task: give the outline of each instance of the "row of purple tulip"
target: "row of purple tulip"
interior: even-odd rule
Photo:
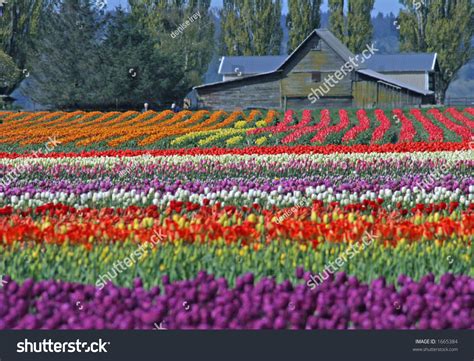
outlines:
[[[417,282],[405,276],[400,276],[397,285],[387,284],[382,277],[368,284],[361,283],[354,277],[341,273],[336,274],[312,290],[305,284],[311,275],[300,268],[296,271],[301,283],[293,285],[289,280],[278,283],[272,278],[265,278],[256,283],[251,272],[239,277],[234,286],[230,286],[226,279],[200,272],[195,279],[170,283],[168,278],[164,276],[162,288],[157,286],[148,290],[144,289],[140,279],[135,280],[133,288],[122,288],[109,283],[101,291],[92,285],[50,280],[35,281],[28,279],[21,283],[14,282],[7,276],[3,278],[3,286],[0,290],[0,329],[223,329],[465,329],[474,329],[474,278],[464,275],[445,274],[437,281],[433,275],[426,275]]]

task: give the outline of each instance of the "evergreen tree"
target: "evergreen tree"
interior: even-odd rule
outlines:
[[[0,49],[0,92],[3,96],[3,94],[8,94],[8,90],[12,88],[13,85],[17,82],[20,77],[22,72],[18,68],[12,58],[7,54]]]
[[[101,74],[106,78],[101,90],[102,102],[109,107],[114,104],[121,109],[138,108],[142,106],[145,101],[154,104],[163,104],[171,102],[178,98],[182,98],[186,91],[186,86],[182,81],[185,75],[178,58],[172,55],[163,53],[156,47],[150,35],[144,27],[134,21],[129,15],[119,8],[109,20],[105,34],[105,41],[101,46],[103,54],[107,54],[106,63],[102,63],[100,69]]]
[[[374,40],[377,44],[377,48],[384,54],[393,54],[399,52],[399,43],[398,38],[399,36],[397,27],[397,17],[391,12],[385,15],[379,11],[378,13],[372,22],[373,26]]]
[[[335,37],[344,42],[345,40],[345,30],[344,7],[344,0],[329,0],[329,7],[330,17],[329,19],[331,32],[335,35]]]
[[[162,103],[174,99],[186,90],[179,86],[183,75],[174,58],[161,53],[155,46],[147,31],[133,22],[130,16],[119,9],[115,15],[105,17],[87,0],[65,0],[48,4],[43,11],[49,15],[40,28],[40,35],[34,45],[31,66],[31,76],[26,93],[36,102],[57,109],[110,109],[118,106],[122,109],[141,108],[144,102]]]
[[[288,0],[288,4],[289,12],[287,18],[287,25],[289,29],[289,36],[288,45],[289,53],[293,51],[313,30],[320,27],[320,19],[321,21],[320,12],[321,0]]]
[[[221,30],[220,53],[223,55],[233,56],[244,55],[251,55],[251,42],[250,24],[243,24],[244,19],[249,19],[241,13],[241,0],[224,0],[222,9],[220,12],[221,26]]]
[[[283,35],[280,22],[281,16],[281,0],[242,0],[238,1],[230,0],[224,0],[224,6],[220,13],[221,23],[221,43],[220,50],[222,55],[266,55],[271,54],[276,55],[280,53],[281,42]]]
[[[281,50],[281,45],[283,37],[283,30],[281,25],[282,11],[282,4],[281,0],[275,0],[275,4],[272,8],[272,15],[271,15],[273,31],[269,45],[269,53],[273,55],[279,55]]]
[[[155,47],[168,56],[173,56],[180,65],[184,75],[180,82],[183,89],[187,89],[202,82],[202,76],[206,71],[215,49],[214,42],[214,30],[213,15],[210,9],[211,0],[129,0],[133,21],[144,26],[145,31],[150,35]],[[195,19],[190,22],[190,18]]]
[[[10,79],[8,87],[4,91],[8,94],[16,88],[19,83],[23,78],[23,71],[26,67],[28,50],[32,40],[37,36],[40,21],[41,9],[43,0],[12,0],[4,3],[3,8],[3,13],[0,17],[0,46],[3,51],[12,58],[17,67],[22,71],[17,73],[16,80]],[[25,75],[28,70],[24,70]]]
[[[455,77],[460,68],[467,63],[472,56],[471,41],[474,34],[474,6],[470,0],[424,0],[424,2],[413,2],[409,0],[400,0],[404,7],[399,13],[401,51],[432,52],[438,53],[438,59],[441,69],[440,78],[437,87],[439,100],[444,101],[445,95],[450,83]]]
[[[53,0],[45,5],[42,10],[44,19],[39,30],[39,35],[33,46],[28,68],[31,76],[27,92],[35,102],[61,109],[76,108],[87,105],[93,106],[101,100],[97,96],[98,91],[105,81],[99,70],[104,55],[100,53],[98,40],[100,35],[100,21],[89,0],[66,0],[62,2]]]
[[[371,20],[371,13],[374,6],[375,0],[349,0],[348,5],[347,28],[347,36],[345,41],[346,45],[352,52],[357,54],[362,52],[371,41],[373,34],[373,28]]]
[[[250,21],[250,32],[252,35],[253,42],[252,47],[252,55],[279,55],[282,37],[283,34],[280,23],[281,15],[281,0],[271,1],[273,0],[248,0],[244,2],[249,5],[247,14]]]

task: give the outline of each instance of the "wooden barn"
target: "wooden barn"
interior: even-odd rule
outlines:
[[[258,65],[256,57],[246,57],[246,63],[242,65],[242,59],[223,59],[219,72],[224,75],[225,81],[197,86],[193,90],[198,108],[213,110],[217,109],[232,110],[236,108],[251,109],[301,109],[351,107],[369,108],[374,107],[392,107],[415,106],[434,103],[434,92],[427,87],[420,87],[389,74],[383,74],[372,69],[368,65],[372,56],[376,56],[373,48],[371,53],[367,52],[366,57],[354,54],[327,29],[316,29],[287,57],[273,60],[263,56]],[[269,71],[261,71],[267,69],[265,65],[274,67],[275,61],[281,64]]]

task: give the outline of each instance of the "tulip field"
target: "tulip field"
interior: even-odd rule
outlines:
[[[60,143],[63,151],[71,151],[149,149],[175,149],[223,147],[228,148],[239,148],[252,146],[299,145],[321,145],[334,144],[345,145],[426,142],[465,142],[470,140],[474,119],[474,108],[456,109],[444,109],[343,110],[329,110],[296,112],[291,110],[284,112],[255,110],[246,112],[236,111],[228,113],[223,111],[183,111],[176,113],[167,110],[160,112],[150,111],[142,113],[131,111],[122,113],[118,112],[3,112],[0,117],[0,151],[35,151],[52,137]]]
[[[474,266],[472,261],[474,230],[474,108],[435,108],[428,109],[285,111],[183,112],[1,112],[0,121],[0,329],[133,329],[156,330],[179,329],[474,329]]]

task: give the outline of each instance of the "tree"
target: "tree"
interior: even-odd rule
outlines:
[[[374,6],[375,0],[349,0],[348,6],[347,27],[347,35],[345,43],[352,52],[357,54],[363,51],[372,39],[373,33],[373,26],[371,20],[371,13]]]
[[[253,34],[253,53],[257,55],[265,55],[269,54],[274,55],[279,55],[280,51],[283,34],[280,21],[281,20],[282,8],[281,0],[256,0],[250,1],[247,2],[251,4],[250,12],[253,16],[251,17],[252,21],[251,33]],[[262,24],[266,24],[266,26],[262,26]]]
[[[474,6],[470,0],[424,0],[424,2],[413,2],[409,0],[400,0],[404,7],[399,13],[401,51],[437,52],[441,71],[437,87],[438,91],[437,96],[443,102],[446,92],[451,82],[456,76],[460,68],[467,63],[472,56],[471,41],[474,34]]]
[[[329,7],[330,17],[329,19],[331,32],[335,35],[335,37],[344,42],[345,38],[345,31],[344,8],[344,0],[329,0]]]
[[[158,48],[154,47],[154,42],[150,35],[144,27],[137,23],[127,14],[120,7],[109,20],[101,53],[107,54],[106,61],[101,64],[100,71],[106,78],[104,84],[99,89],[106,105],[114,102],[122,109],[139,107],[145,102],[165,104],[183,96],[186,91],[186,85],[183,81],[185,74],[177,57],[165,54]]]
[[[22,70],[26,68],[28,49],[32,41],[37,35],[40,22],[41,9],[43,0],[11,0],[4,4],[3,14],[0,18],[0,45],[2,50],[12,58],[18,68]],[[4,90],[7,94],[14,90],[23,78],[22,71],[15,81],[9,82],[8,88]]]
[[[21,76],[22,72],[18,68],[13,60],[9,55],[4,52],[0,50],[0,92],[3,94],[8,94],[8,90],[12,88],[12,86],[18,82],[18,80]]]
[[[276,55],[280,53],[281,42],[283,35],[280,22],[281,16],[281,0],[243,0],[239,1],[229,0],[224,0],[224,6],[220,13],[221,23],[221,43],[220,50],[222,55],[266,55],[271,54]]]
[[[155,47],[162,53],[175,58],[184,74],[181,82],[186,89],[202,82],[202,76],[206,71],[215,49],[214,42],[214,32],[213,15],[210,9],[211,0],[129,0],[133,21],[137,24],[142,24],[153,42]]]
[[[287,18],[287,25],[289,29],[289,36],[288,45],[289,53],[295,49],[313,30],[320,27],[320,19],[321,21],[320,12],[321,0],[288,0],[289,12]]]
[[[101,57],[98,40],[101,28],[97,13],[95,13],[89,0],[71,0],[59,1],[53,0],[43,6],[42,12],[44,20],[39,28],[39,35],[33,45],[29,64],[30,80],[26,92],[35,102],[45,105],[50,105],[60,109],[75,108],[86,105],[94,105],[100,102],[96,94],[104,79],[98,71],[101,64]]]
[[[344,0],[329,0],[330,20],[330,28],[334,35],[339,39],[354,53],[359,53],[368,45],[372,38],[373,34],[373,28],[371,14],[374,6],[375,0],[348,0],[348,10],[347,21],[345,21],[344,14],[344,8],[345,4]]]
[[[249,24],[243,24],[244,15],[241,12],[241,2],[238,0],[224,0],[222,9],[220,12],[221,26],[221,30],[220,53],[223,55],[233,56],[242,55],[251,55],[251,51],[252,43],[251,39],[250,26]]]
[[[26,92],[35,102],[59,109],[109,109],[118,106],[122,109],[141,107],[144,101],[161,103],[177,95],[178,91],[183,91],[179,81],[184,77],[179,71],[175,59],[162,53],[157,49],[146,31],[131,20],[130,16],[119,9],[114,16],[105,16],[94,7],[89,0],[71,0],[55,1],[46,5],[43,11],[49,15],[40,28],[40,35],[34,44],[31,65],[31,76]]]

